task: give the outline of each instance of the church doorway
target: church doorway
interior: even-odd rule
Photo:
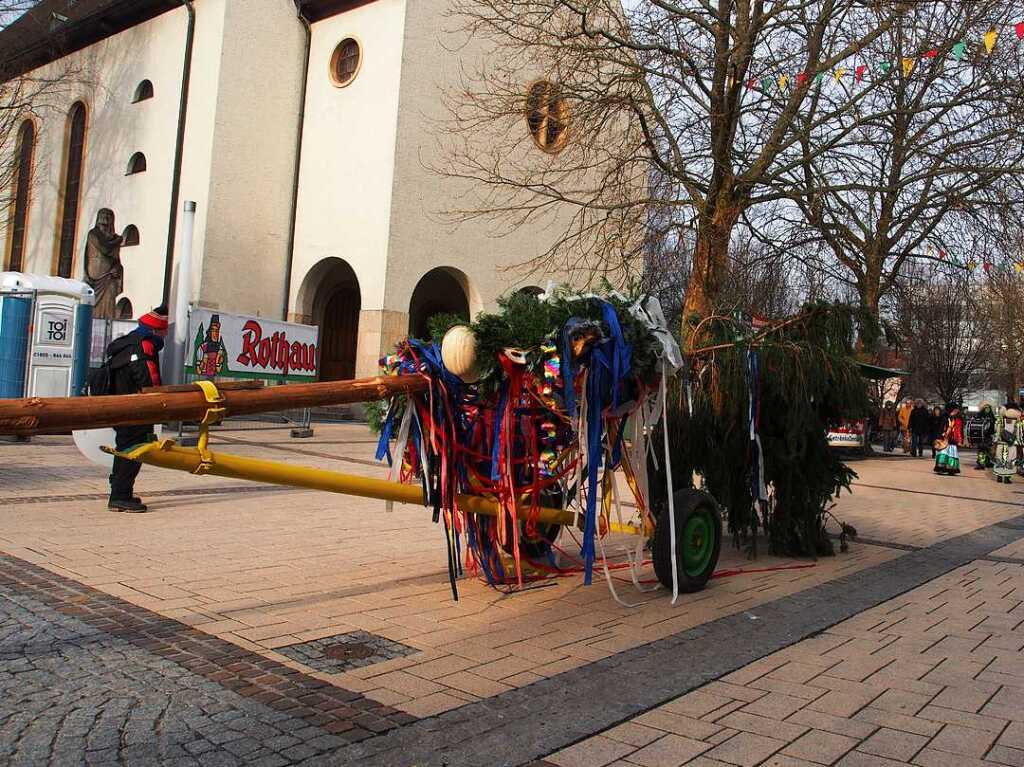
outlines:
[[[429,320],[437,314],[455,314],[468,321],[470,317],[470,309],[467,294],[467,278],[462,272],[448,267],[438,267],[426,273],[419,281],[414,289],[410,303],[409,316],[409,335],[422,339],[430,339]]]
[[[333,258],[328,260],[314,299],[314,314],[320,329],[320,381],[355,379],[361,297],[358,280],[352,268],[342,259]]]

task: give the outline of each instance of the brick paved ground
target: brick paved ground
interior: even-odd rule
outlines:
[[[899,763],[930,767],[976,767],[984,764],[1020,767],[1024,757],[1024,564],[977,561],[843,622],[814,637],[794,645],[547,758],[558,767],[676,767],[685,763],[694,767],[752,767],[759,764],[787,767],[836,764],[840,767],[893,767]]]
[[[421,509],[397,507],[390,515],[376,502],[145,469],[139,487],[155,513],[129,516],[102,511],[106,477],[78,457],[66,438],[42,438],[27,446],[0,444],[0,549],[11,556],[5,561],[59,585],[48,587],[0,579],[0,696],[5,683],[20,691],[6,664],[33,657],[30,674],[51,673],[68,657],[76,658],[75,674],[48,679],[53,715],[39,715],[31,751],[38,760],[44,732],[60,732],[56,712],[81,708],[76,690],[119,689],[140,708],[168,711],[144,740],[148,756],[189,745],[180,729],[162,722],[213,718],[193,690],[232,696],[219,702],[265,723],[283,715],[312,742],[320,738],[333,764],[441,766],[523,764],[627,719],[980,556],[992,556],[982,567],[1019,567],[1024,486],[1001,487],[973,472],[958,478],[934,478],[928,461],[889,459],[858,462],[858,492],[841,500],[837,512],[872,542],[809,569],[752,574],[713,581],[710,588],[671,607],[663,591],[642,595],[619,583],[622,596],[644,604],[631,610],[614,603],[602,583],[585,590],[576,579],[507,597],[472,581],[463,582],[459,604],[448,595],[441,534]],[[368,458],[373,448],[360,427],[331,427],[312,441],[290,441],[282,432],[226,433],[217,449],[380,476]],[[368,639],[374,662],[339,672],[288,646],[327,650],[343,636]],[[15,710],[43,709],[45,695],[31,687],[15,708],[0,699],[0,729],[20,721]],[[284,695],[237,679],[237,664],[292,688]],[[276,749],[256,736],[261,756],[284,763],[322,757]],[[754,563],[727,549],[723,567],[762,567],[792,563],[763,555]],[[603,703],[601,679],[615,679],[621,673],[621,705]],[[51,638],[39,653],[25,652],[24,624]],[[203,764],[239,755],[216,743]],[[176,683],[150,683],[147,673],[166,680],[185,679],[183,692],[168,703]],[[150,626],[161,626],[163,646],[139,639]],[[676,661],[698,649],[703,659],[695,669]],[[389,730],[353,746],[342,738]],[[203,645],[216,659],[189,657],[185,654]],[[112,609],[130,623],[117,626],[101,611]],[[632,668],[645,670],[652,682],[638,686]],[[90,648],[111,646],[111,655],[89,656]],[[84,604],[100,605],[100,615],[90,614]]]

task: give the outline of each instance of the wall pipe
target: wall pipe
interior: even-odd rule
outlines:
[[[294,0],[298,19],[304,30],[305,36],[305,46],[297,130],[290,219],[282,304],[282,320],[289,321],[291,279],[294,257],[297,220],[297,209],[299,190],[304,128],[304,121],[308,86],[312,31],[310,23],[306,17],[302,5],[302,0]]]
[[[188,102],[194,42],[195,22],[195,12],[192,0],[182,0],[182,5],[187,9],[188,21],[184,57],[176,141],[166,248],[162,296],[164,305],[168,304],[170,298],[179,200]]]

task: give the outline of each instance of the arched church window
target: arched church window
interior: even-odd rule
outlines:
[[[122,247],[137,246],[140,242],[140,237],[138,228],[134,225],[127,225],[122,234],[123,238]]]
[[[31,120],[25,120],[18,131],[12,181],[13,193],[13,205],[10,222],[10,247],[7,263],[7,269],[13,271],[22,271],[30,195],[33,156],[35,143],[35,126]]]
[[[128,164],[126,175],[131,175],[144,172],[147,170],[147,163],[145,155],[141,152],[136,152],[131,157]]]
[[[57,275],[63,277],[71,277],[73,269],[85,149],[87,122],[87,112],[84,104],[80,101],[74,104],[69,112],[68,119],[65,159],[58,247]]]
[[[144,79],[138,84],[131,102],[136,103],[153,98],[154,94],[154,90],[152,82],[148,79]]]
[[[347,86],[356,76],[360,68],[362,55],[359,43],[354,38],[346,38],[337,46],[331,59],[330,72],[333,83],[339,87]]]
[[[529,130],[536,145],[545,152],[556,153],[563,149],[567,138],[568,116],[568,108],[558,86],[548,81],[537,81],[528,88],[526,103],[526,117]]]
[[[133,307],[131,301],[126,297],[122,297],[117,302],[115,308],[116,314],[118,319],[125,320],[133,319]]]

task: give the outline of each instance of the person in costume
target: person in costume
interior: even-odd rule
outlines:
[[[911,453],[910,416],[913,410],[914,405],[913,400],[908,398],[903,402],[898,411],[898,420],[900,428],[900,433],[903,451],[905,453]]]
[[[195,356],[195,373],[201,377],[211,378],[222,372],[226,362],[226,349],[220,333],[221,329],[221,322],[218,314],[213,314],[203,342],[198,346]]]
[[[931,446],[931,457],[935,460],[937,452],[935,445],[937,441],[942,439],[946,424],[946,419],[945,415],[940,407],[936,405],[932,410],[929,421],[930,438]]]
[[[1000,411],[995,423],[994,435],[993,466],[993,473],[998,483],[1010,484],[1016,471],[1015,462],[1021,451],[1022,437],[1021,413],[1016,403],[1008,402]]]
[[[963,420],[960,414],[960,406],[955,403],[949,403],[947,407],[947,417],[942,439],[946,442],[943,448],[937,455],[934,470],[938,474],[956,475],[960,473],[960,465],[958,447],[963,442]]]
[[[993,436],[995,432],[996,422],[996,416],[990,404],[985,403],[981,408],[978,414],[974,419],[975,430],[978,435],[976,464],[974,469],[983,470],[992,467]]]

